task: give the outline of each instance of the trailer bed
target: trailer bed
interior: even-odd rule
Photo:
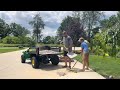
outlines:
[[[38,52],[40,53],[38,54],[43,55],[54,54],[58,54],[57,55],[62,53],[51,50],[43,50]]]

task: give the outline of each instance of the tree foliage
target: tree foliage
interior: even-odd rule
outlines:
[[[73,40],[73,44],[75,45],[79,44],[77,42],[78,40],[81,36],[85,38],[86,38],[86,35],[80,22],[79,23],[79,19],[74,17],[68,16],[64,19],[63,20],[59,28],[58,27],[57,35],[58,35],[60,40],[62,40],[63,35],[63,31],[67,31],[68,35],[70,35]]]
[[[1,39],[7,36],[11,33],[11,30],[9,26],[4,20],[0,18],[0,35]]]
[[[118,21],[118,17],[117,19],[116,15],[113,15],[107,19],[101,20],[100,22],[100,26],[103,28],[109,28],[116,24]]]
[[[42,36],[41,31],[42,33],[42,29],[44,29],[45,24],[44,23],[39,13],[35,15],[32,21],[29,22],[29,24],[33,26],[33,35],[36,36],[37,42],[39,42]]]
[[[117,54],[120,50],[120,17],[119,19],[120,12],[118,12],[117,15],[113,15],[107,19],[103,19],[105,20],[100,21],[100,24],[102,28],[101,29],[101,33],[96,34],[94,40],[93,40],[94,42],[94,46],[99,47],[101,48],[99,49],[102,49],[105,54],[106,52],[111,56],[117,57],[116,56]]]
[[[13,36],[17,36],[15,37],[22,36],[27,36],[25,35],[30,34],[30,31],[23,27],[19,24],[13,23],[11,23],[10,26],[11,31]]]
[[[26,29],[27,28],[21,26],[20,24],[12,23],[10,25],[6,23],[3,19],[0,18],[0,35],[1,39],[6,38],[4,37],[12,35],[16,37],[21,36],[25,36],[30,33],[30,31]]]
[[[43,41],[44,44],[58,44],[58,41],[57,36],[48,36],[44,37],[42,41]]]
[[[99,22],[102,15],[103,16],[104,15],[103,12],[99,11],[74,11],[73,14],[73,16],[79,18],[79,20],[82,25],[82,28],[83,26],[85,30],[86,28],[88,35],[88,39],[90,42],[90,37],[91,39],[90,35],[93,28],[97,25],[98,25]]]

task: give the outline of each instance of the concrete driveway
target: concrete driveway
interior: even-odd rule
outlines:
[[[84,72],[80,72],[81,67],[82,69],[82,64],[79,62],[75,65],[74,70],[79,72],[76,73],[71,71],[70,71],[65,68],[62,68],[62,67],[64,64],[64,62],[60,62],[58,66],[54,66],[50,64],[44,65],[40,65],[40,68],[38,69],[33,69],[31,65],[30,60],[28,60],[25,64],[21,63],[21,57],[22,51],[25,51],[23,50],[19,51],[17,51],[6,53],[0,54],[0,79],[105,79],[105,78],[97,73],[90,69],[90,70]],[[76,62],[72,62],[72,67],[73,65]]]

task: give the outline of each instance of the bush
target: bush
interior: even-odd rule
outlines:
[[[29,40],[28,44],[30,48],[31,47],[33,47],[37,44],[36,43],[34,40],[30,39]]]
[[[6,36],[6,37],[2,39],[2,43],[7,44],[12,44],[12,38],[10,36]]]
[[[116,50],[117,54],[120,50],[120,47],[117,47]]]
[[[19,49],[21,49],[23,48],[23,45],[21,45],[17,47],[19,47]]]
[[[27,44],[0,44],[0,47],[18,47],[22,45],[24,47],[29,47],[29,45]]]
[[[120,52],[118,52],[116,56],[118,58],[120,58]]]
[[[2,43],[5,44],[21,44],[18,42],[22,41],[17,37],[14,37],[6,36],[6,37],[2,39]]]
[[[2,43],[5,44],[30,44],[31,46],[31,44],[35,45],[35,41],[33,40],[29,37],[22,36],[16,37],[6,36],[6,37],[2,39]]]
[[[19,44],[19,43],[21,40],[17,37],[11,37],[12,41],[12,44]]]
[[[2,43],[2,40],[0,38],[0,43]]]
[[[18,37],[20,41],[19,40],[19,44],[27,44],[28,42],[27,37],[21,36]]]
[[[104,55],[104,52],[101,48],[100,50],[100,46],[96,46],[95,48],[94,46],[94,51],[93,51],[95,55]]]

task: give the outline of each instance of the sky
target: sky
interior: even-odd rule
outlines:
[[[62,21],[67,15],[71,15],[70,16],[72,15],[72,11],[39,11],[42,18],[45,24],[45,28],[42,30],[42,33],[44,37],[47,36],[55,36],[56,34],[56,32]],[[39,12],[37,11],[0,11],[0,19],[1,17],[4,21],[5,19],[5,22],[9,24],[13,22],[18,23],[16,24],[21,24],[22,26],[26,28],[32,32],[32,28],[31,25],[27,24],[29,23],[29,21],[33,20],[34,15]],[[117,11],[103,11],[106,17],[107,18],[111,16],[112,15],[116,15]]]

